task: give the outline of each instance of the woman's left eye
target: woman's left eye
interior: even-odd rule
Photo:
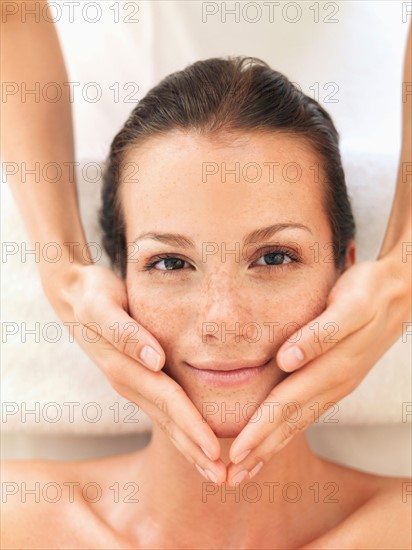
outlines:
[[[292,262],[297,261],[295,257],[288,253],[278,251],[274,251],[265,254],[259,258],[255,265],[262,265],[266,267],[275,267],[284,265]],[[268,263],[259,263],[263,259]]]
[[[156,260],[150,263],[145,266],[148,271],[156,267],[156,269],[160,271],[167,272],[179,270],[190,265],[189,263],[180,258],[167,256]],[[162,269],[157,266],[161,264],[165,264]],[[187,263],[187,266],[183,265]]]

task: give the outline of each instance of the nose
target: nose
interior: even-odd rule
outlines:
[[[215,340],[225,343],[238,343],[245,339],[250,343],[257,335],[257,321],[254,317],[244,291],[238,281],[231,274],[220,272],[209,276],[201,290],[197,321],[197,333],[202,342],[211,342]]]

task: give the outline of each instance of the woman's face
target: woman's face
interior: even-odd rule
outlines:
[[[332,258],[332,233],[323,205],[323,193],[316,177],[319,160],[301,138],[284,134],[239,133],[228,142],[175,131],[164,136],[154,138],[129,152],[126,161],[138,166],[134,177],[130,177],[131,169],[124,170],[121,193],[126,226],[126,239],[130,243],[126,279],[131,315],[157,338],[166,353],[164,372],[179,383],[218,437],[235,437],[250,419],[255,409],[287,374],[278,368],[275,359],[278,348],[300,326],[313,319],[325,309],[328,294],[339,275]],[[249,368],[238,373],[208,372],[265,365],[262,369]],[[352,246],[347,255],[347,266],[354,262]]]

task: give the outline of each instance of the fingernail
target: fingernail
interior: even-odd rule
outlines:
[[[281,356],[281,364],[285,371],[292,371],[298,367],[304,359],[304,355],[300,348],[296,346],[293,346],[285,351]]]
[[[213,483],[217,483],[217,477],[213,472],[208,469],[203,469],[196,463],[195,462],[195,466],[200,473],[209,481],[212,481]]]
[[[232,478],[232,483],[235,483],[233,484],[239,483],[247,476],[248,472],[247,470],[243,470],[239,472]]]
[[[213,460],[211,454],[205,447],[201,446],[201,448],[207,457],[211,460]]]
[[[141,360],[146,364],[146,366],[155,371],[157,371],[160,364],[161,356],[151,347],[147,345],[143,347],[140,356]]]
[[[259,472],[263,465],[263,462],[261,461],[250,471],[249,476],[250,479]]]
[[[209,480],[209,479],[205,471],[196,463],[195,462],[195,466],[197,469],[205,479]]]
[[[240,462],[250,453],[250,449],[245,451],[239,455],[235,457],[234,462],[234,464],[238,464]]]
[[[213,483],[217,483],[217,477],[213,472],[208,469],[204,469],[205,473],[207,474],[209,478]]]

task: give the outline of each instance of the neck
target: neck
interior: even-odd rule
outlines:
[[[202,543],[207,547],[247,547],[269,538],[268,525],[277,540],[290,537],[291,533],[302,532],[302,512],[313,507],[314,497],[310,487],[321,480],[324,467],[321,460],[312,453],[303,434],[297,436],[268,462],[252,480],[243,482],[235,488],[223,484],[219,486],[205,480],[159,428],[155,425],[150,443],[140,454],[138,470],[136,474],[141,489],[139,494],[151,528],[161,540],[186,541],[200,548]],[[222,450],[221,459],[227,466],[230,462],[229,450],[234,439],[219,439]],[[145,523],[146,534],[149,529]]]

